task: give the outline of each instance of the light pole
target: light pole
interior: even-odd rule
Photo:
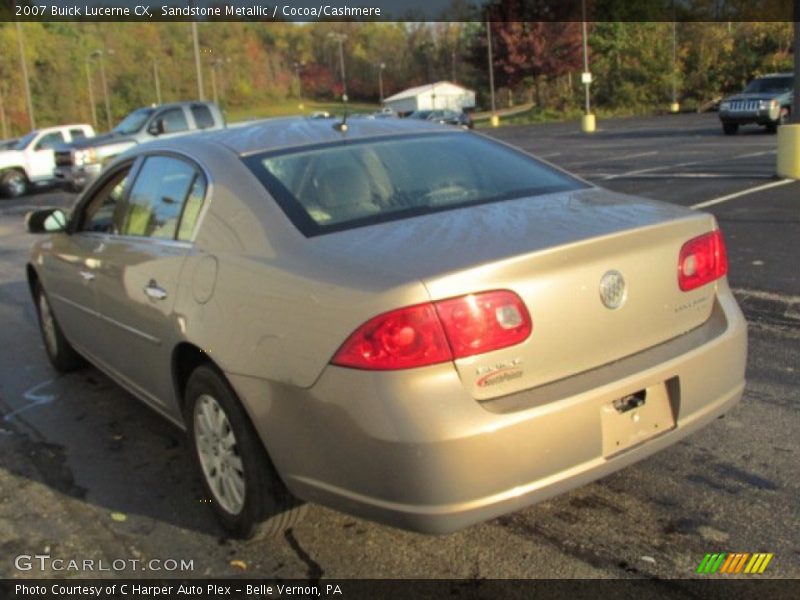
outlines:
[[[29,78],[25,56],[25,52],[23,36],[20,22],[16,20],[16,25],[22,72],[28,112],[31,130],[36,128],[30,88]]]
[[[215,104],[219,104],[218,90],[217,81],[217,70],[223,65],[231,62],[230,58],[222,59],[224,58],[215,58],[211,63],[212,90],[213,96],[213,100]]]
[[[302,98],[302,83],[300,75],[301,70],[305,64],[301,62],[294,62],[293,64],[295,75],[297,89],[298,109],[303,110],[304,106]]]
[[[99,57],[100,61],[101,79],[103,89],[105,109],[107,125],[108,130],[110,130],[112,126],[112,122],[109,93],[108,89],[104,57],[108,54],[113,54],[113,51],[106,51],[99,49],[92,52],[90,56],[93,57]]]
[[[384,99],[383,78],[383,72],[386,68],[386,64],[382,62],[377,65],[378,71],[379,96],[379,98],[381,107]]]
[[[347,96],[347,88],[345,67],[343,46],[344,42],[349,37],[345,34],[332,32],[327,34],[329,38],[338,43],[340,67],[343,92],[343,96]]]
[[[162,100],[160,82],[158,68],[158,62],[154,57],[152,61],[153,67],[153,72],[156,94],[157,104],[162,104]]]
[[[90,62],[93,56],[93,52],[86,56],[85,63],[87,82],[88,95],[92,118],[92,124],[94,128],[98,127],[94,94],[92,82]]]
[[[212,90],[213,102],[219,106],[218,97],[217,83],[216,72],[218,67],[220,63],[219,59],[217,59],[212,62],[211,67],[211,76]]]
[[[496,113],[494,78],[493,57],[491,26],[491,21],[486,21],[487,33],[488,61],[490,89],[491,115],[491,125],[495,127],[499,126],[499,117]]]
[[[1,85],[0,87],[0,123],[2,134],[2,139],[8,138],[7,122],[4,101],[4,95],[3,90]]]
[[[582,38],[583,60],[584,69],[582,75],[582,82],[585,87],[585,111],[582,120],[582,130],[588,133],[595,132],[596,126],[595,115],[591,113],[590,94],[590,87],[592,79],[591,72],[589,71],[588,52],[588,41],[586,15],[586,1],[582,0],[581,4],[582,12]]]
[[[204,90],[202,68],[200,57],[197,23],[193,20],[191,24],[192,28],[193,45],[195,61],[197,82],[198,98],[201,101],[205,99],[204,94]]]
[[[680,111],[680,106],[677,97],[677,78],[678,74],[677,69],[677,22],[673,20],[672,35],[672,99],[670,107],[670,112],[677,113]],[[674,9],[674,3],[673,5],[673,11]]]

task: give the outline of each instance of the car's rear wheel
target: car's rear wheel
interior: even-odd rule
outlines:
[[[723,130],[724,134],[729,135],[735,135],[738,131],[739,125],[735,123],[723,123]]]
[[[35,297],[40,328],[47,355],[54,368],[60,372],[70,372],[85,365],[85,360],[74,349],[64,335],[56,319],[44,289],[37,283],[35,289]]]
[[[0,195],[10,198],[16,198],[25,194],[28,188],[28,181],[25,173],[17,169],[10,169],[0,174]]]
[[[186,386],[185,401],[185,416],[194,457],[200,471],[208,499],[220,523],[232,536],[246,539],[277,535],[292,527],[301,519],[307,507],[289,492],[275,470],[259,437],[231,387],[220,373],[210,366],[200,366],[191,375]]]

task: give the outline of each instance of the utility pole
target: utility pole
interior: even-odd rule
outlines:
[[[95,129],[98,129],[97,115],[94,95],[92,82],[90,62],[93,54],[92,52],[85,58],[85,65],[87,80],[88,95],[92,118],[92,124]]]
[[[585,87],[585,110],[582,119],[582,131],[589,133],[594,132],[596,127],[595,115],[591,113],[590,92],[590,87],[592,79],[591,72],[589,71],[588,50],[588,38],[586,16],[586,0],[581,0],[582,16],[582,36],[583,58],[584,69],[582,75],[582,81]]]
[[[29,78],[25,54],[23,35],[20,22],[16,20],[16,25],[22,72],[25,92],[26,96],[27,107],[31,130],[36,129],[35,119],[32,101]]]
[[[345,34],[331,32],[328,35],[329,38],[338,43],[341,78],[343,90],[343,96],[347,96],[347,88],[345,67],[343,47],[343,43],[349,37]]]
[[[155,85],[157,104],[162,104],[162,100],[160,82],[158,68],[158,62],[154,57],[153,62],[153,73]]]
[[[294,62],[293,64],[295,75],[297,90],[298,105],[298,109],[303,110],[304,107],[302,97],[302,82],[300,74],[301,70],[305,63],[299,62]]]
[[[499,126],[499,117],[496,113],[495,91],[494,80],[493,53],[492,44],[491,21],[486,21],[487,33],[488,61],[489,74],[490,90],[491,116],[491,125],[495,127]]]
[[[672,35],[672,101],[670,107],[670,112],[675,113],[679,112],[680,108],[677,96],[677,80],[678,76],[677,63],[677,22],[673,20]],[[673,3],[673,12],[674,10],[674,1]]]
[[[2,133],[2,138],[4,139],[9,137],[8,134],[7,123],[5,109],[3,91],[1,86],[0,89],[0,125]]]
[[[383,72],[387,65],[382,62],[377,65],[378,69],[379,96],[380,104],[382,107],[384,99],[383,76]]]
[[[106,52],[102,50],[98,50],[100,58],[101,80],[103,88],[107,128],[110,131],[112,127],[112,121],[109,95],[105,65],[105,58]]]
[[[197,21],[192,21],[191,25],[192,29],[193,43],[195,61],[197,82],[198,98],[200,101],[205,100],[204,91],[202,68],[200,57],[199,41],[198,36]]]

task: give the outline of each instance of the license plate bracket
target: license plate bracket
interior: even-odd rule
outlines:
[[[628,449],[674,428],[675,422],[667,385],[662,382],[604,404],[601,409],[603,452],[604,456],[608,457]]]

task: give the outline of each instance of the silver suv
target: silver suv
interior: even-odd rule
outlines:
[[[91,139],[59,147],[55,154],[55,176],[58,181],[74,191],[80,190],[97,177],[107,162],[127,150],[139,144],[167,137],[182,135],[202,130],[211,130],[225,128],[225,122],[220,109],[213,103],[196,101],[167,104],[140,108],[132,112],[108,133]]]

